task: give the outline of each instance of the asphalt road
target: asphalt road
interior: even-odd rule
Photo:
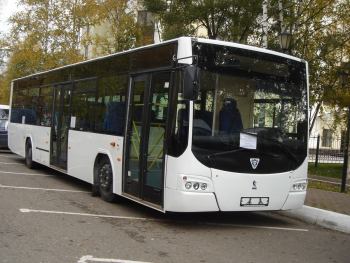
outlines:
[[[43,167],[31,171],[25,167],[23,159],[4,150],[0,155],[0,262],[21,263],[41,262],[78,263],[113,262],[227,262],[350,262],[350,235],[324,229],[272,213],[228,213],[162,214],[124,199],[118,203],[110,204],[90,195],[90,185],[65,175]]]

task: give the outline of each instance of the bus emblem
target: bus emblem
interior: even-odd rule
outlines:
[[[253,184],[252,190],[257,190],[256,181],[254,179]]]
[[[250,158],[250,162],[253,169],[255,170],[257,167],[259,163],[260,159],[258,158]]]

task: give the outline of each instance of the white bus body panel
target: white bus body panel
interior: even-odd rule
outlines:
[[[21,156],[24,156],[25,150],[25,130],[22,124],[12,123],[10,122],[8,125],[8,145],[10,150],[15,153]]]
[[[186,151],[178,158],[167,156],[164,198],[164,211],[181,212],[195,212],[218,211],[218,208],[215,196],[212,192],[206,193],[202,193],[187,191],[184,188],[183,176],[194,178],[199,181],[211,182],[211,169],[205,166],[198,161],[191,152],[190,147],[188,147]]]
[[[273,210],[290,209],[302,206],[304,202],[306,191],[295,193],[294,192],[290,193],[293,183],[302,179],[306,179],[307,160],[299,168],[293,171],[271,174],[252,174],[227,172],[213,169],[213,181],[218,205],[221,211],[250,211]],[[269,205],[256,207],[252,206],[241,206],[240,203],[242,197],[269,197]],[[253,181],[255,181],[255,186],[254,188]]]
[[[32,125],[19,124],[15,123],[9,123],[8,131],[8,135],[9,147],[11,151],[21,156],[25,157],[25,148],[26,138],[30,138],[32,146],[32,157],[34,161],[42,164],[48,166],[50,163],[50,136],[51,128]]]
[[[181,212],[193,212],[218,211],[218,207],[213,192],[200,193],[196,192],[191,192],[184,189],[184,183],[183,178],[184,176],[189,177],[198,181],[202,181],[211,184],[211,169],[198,161],[193,154],[191,150],[192,140],[192,136],[189,136],[187,148],[183,154],[178,157],[166,156],[166,168],[164,188],[164,211]],[[193,126],[193,101],[190,101],[189,134],[192,134]]]
[[[68,140],[68,158],[67,171],[69,175],[75,177],[92,184],[93,182],[93,176],[95,160],[98,154],[104,154],[108,156],[112,165],[113,175],[113,192],[120,195],[122,188],[122,165],[123,143],[123,138],[118,136],[86,132],[82,132],[74,130],[70,130]]]
[[[167,156],[165,185],[164,210],[175,212],[230,211],[261,211],[284,210],[300,208],[304,203],[306,195],[306,191],[298,192],[290,192],[293,183],[303,180],[307,180],[307,158],[299,168],[294,171],[272,174],[254,174],[229,172],[216,169],[211,169],[201,164],[194,156],[188,146],[184,154],[177,158]],[[269,206],[255,206],[245,207],[240,205],[241,197],[269,197]],[[200,182],[204,182],[208,184],[208,192],[193,191],[189,191],[184,188],[184,176]],[[255,180],[257,189],[253,189],[253,181]]]

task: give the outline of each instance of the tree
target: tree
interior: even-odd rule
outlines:
[[[184,35],[196,35],[199,28],[204,28],[209,39],[217,39],[228,40],[242,43],[246,43],[249,35],[258,27],[258,17],[261,13],[261,6],[262,0],[253,0],[249,1],[241,0],[197,0],[191,1],[175,0],[171,1],[161,0],[144,0],[145,7],[157,16],[164,28],[164,39],[167,39]]]
[[[9,35],[2,38],[4,44],[11,49],[11,54],[2,84],[1,89],[2,100],[8,97],[10,82],[13,79],[26,75],[79,61],[83,59],[80,53],[80,32],[85,22],[81,15],[81,9],[84,8],[83,1],[73,0],[20,0],[18,4],[24,8],[10,18],[11,28]]]
[[[283,25],[279,19],[280,11],[277,6],[281,0],[276,0],[271,2],[272,7],[271,10],[273,21],[277,22],[277,27],[272,27],[271,39],[276,45],[278,42],[277,38],[282,28],[292,33],[293,39],[291,50],[293,50],[293,54],[304,59],[309,62],[310,82],[310,105],[315,105],[315,110],[310,122],[310,133],[314,122],[323,104],[328,105],[335,109],[336,107],[341,108],[350,103],[350,96],[344,96],[347,92],[343,88],[339,81],[339,67],[343,61],[350,58],[349,48],[350,38],[350,20],[348,15],[350,11],[350,6],[347,0],[330,0],[282,1],[284,7],[282,15],[284,18]],[[345,114],[337,114],[337,116],[341,116]]]
[[[10,47],[12,51],[7,67],[7,71],[3,74],[0,86],[1,91],[0,95],[2,101],[8,101],[8,93],[11,80],[26,75],[81,61],[84,59],[83,52],[83,46],[91,44],[95,47],[97,55],[103,55],[131,48],[135,45],[139,33],[131,6],[124,0],[117,1],[109,0],[19,0],[18,4],[23,8],[10,18],[11,30],[9,34],[0,38],[0,46]],[[82,35],[82,31],[87,33],[89,28],[101,26],[105,30],[104,34]]]
[[[129,49],[137,45],[137,40],[140,36],[140,29],[137,24],[134,11],[136,7],[134,6],[126,0],[120,0],[116,1],[112,0],[106,0],[102,1],[96,1],[94,10],[96,17],[90,24],[83,40],[83,45],[92,45],[94,56],[97,56],[109,54]]]

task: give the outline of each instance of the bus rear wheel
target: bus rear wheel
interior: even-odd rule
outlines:
[[[111,164],[108,158],[102,158],[102,159],[99,164],[98,170],[99,190],[101,197],[104,201],[111,202],[115,202],[116,200],[116,196],[113,192],[113,173],[112,169]]]
[[[35,167],[35,163],[32,158],[32,145],[30,141],[31,140],[27,140],[25,148],[25,165],[30,169],[34,169]]]

